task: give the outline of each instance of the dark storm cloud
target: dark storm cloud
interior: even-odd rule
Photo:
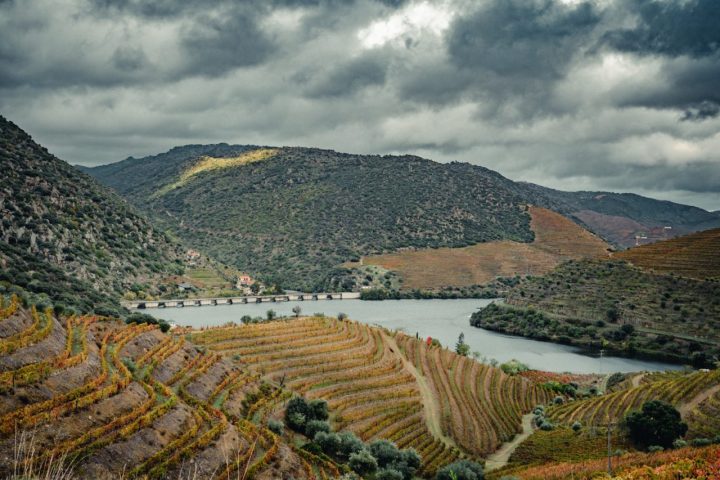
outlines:
[[[533,79],[558,78],[564,75],[583,44],[587,35],[599,22],[600,15],[590,3],[582,3],[575,6],[565,5],[553,0],[494,0],[485,4],[475,13],[457,20],[448,38],[448,51],[453,62],[460,68],[474,69],[481,73],[507,78],[519,78],[524,81]]]
[[[719,208],[720,94],[716,86],[720,73],[720,1],[711,0],[253,0],[64,0],[62,8],[49,8],[42,0],[0,1],[0,109],[53,151],[71,162],[91,164],[156,153],[180,144],[218,142],[313,146],[368,153],[414,153],[442,161],[458,160],[481,164],[514,178],[539,182],[562,188],[639,188],[646,192],[679,191],[713,209]]]
[[[254,15],[241,11],[234,11],[230,15],[219,18],[204,16],[197,18],[195,22],[182,36],[181,43],[184,53],[185,64],[184,73],[191,75],[219,75],[236,68],[256,65],[267,59],[272,53],[276,47],[271,40],[258,26]]]
[[[641,106],[658,109],[670,109],[683,111],[682,120],[701,120],[716,117],[720,111],[720,55],[715,55],[697,59],[691,58],[670,59],[662,66],[659,77],[661,81],[658,85],[636,84],[620,95],[619,106]]]
[[[388,65],[386,59],[379,55],[365,55],[333,67],[307,89],[307,95],[314,98],[347,96],[371,86],[376,86],[385,84]]]
[[[720,90],[718,84],[720,77],[720,4],[717,0],[690,0],[682,2],[634,0],[628,4],[629,12],[636,17],[636,24],[631,28],[611,29],[602,36],[601,44],[618,51],[633,53],[639,56],[661,56],[669,59],[662,71],[666,86],[649,91],[637,92],[635,98],[626,100],[624,104],[663,109],[676,109],[684,112],[681,120],[703,120],[715,117],[720,113]],[[684,61],[673,61],[675,57],[685,57]]]
[[[600,20],[600,15],[591,3],[583,3],[573,6],[565,5],[553,0],[494,0],[483,4],[474,14],[459,18],[452,27],[447,43],[448,52],[453,66],[465,77],[470,73],[474,80],[466,84],[485,98],[489,104],[494,103],[488,113],[495,116],[504,99],[523,98],[525,103],[523,109],[525,115],[538,113],[545,108],[546,97],[556,82],[564,77],[578,56],[582,54],[589,35]]]
[[[603,41],[614,48],[622,51],[636,53],[643,55],[654,54],[673,56],[686,55],[697,57],[712,55],[720,51],[720,3],[716,0],[689,0],[685,1],[631,0],[627,5],[630,11],[638,17],[635,27],[611,30],[604,35]]]

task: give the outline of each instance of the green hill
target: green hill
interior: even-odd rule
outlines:
[[[486,168],[462,163],[443,164],[412,156],[378,156],[345,154],[327,150],[290,147],[277,148],[220,144],[177,147],[163,154],[140,159],[130,158],[114,164],[84,169],[149,214],[160,227],[169,229],[186,243],[225,263],[288,288],[319,289],[338,284],[337,279],[345,275],[334,267],[362,256],[412,249],[467,246],[494,240],[533,241],[526,206],[532,204],[560,212],[619,246],[627,245],[626,239],[669,223],[679,232],[714,223],[720,226],[720,216],[701,209],[632,195],[561,192],[510,180]]]
[[[601,347],[626,356],[646,356],[686,363],[693,361],[697,366],[710,365],[720,354],[720,283],[652,273],[619,260],[584,260],[566,262],[545,276],[525,278],[510,290],[506,300],[507,305],[494,306],[473,314],[471,323],[477,327],[544,340],[577,345],[599,351]]]
[[[93,179],[52,155],[12,122],[0,116],[0,266],[0,281],[4,290],[13,284],[32,294],[51,296],[56,305],[76,306],[85,311],[100,311],[108,313],[119,309],[119,297],[135,284],[152,293],[160,276],[181,272],[178,246],[151,225],[121,198]]]
[[[188,147],[172,150],[166,154],[142,160],[133,159],[88,171],[148,212],[154,212],[159,224],[168,226],[183,240],[219,260],[285,286],[303,289],[322,288],[326,275],[338,264],[367,254],[391,251],[405,247],[428,248],[445,246],[458,247],[498,239],[531,241],[533,237],[523,199],[514,183],[487,169],[459,163],[444,165],[417,157],[369,156],[342,154],[325,150],[298,148],[265,149],[222,145],[213,147]],[[265,151],[266,157],[248,162],[243,159],[252,152]],[[214,163],[223,162],[224,167],[207,168]],[[239,158],[230,162],[217,156]]]

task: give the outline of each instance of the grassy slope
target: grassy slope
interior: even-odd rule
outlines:
[[[666,241],[641,246],[617,253],[615,257],[626,260],[637,266],[659,272],[668,273],[700,279],[720,279],[720,228],[696,233]]]
[[[597,349],[605,342],[607,347],[626,355],[643,354],[663,356],[680,361],[689,361],[695,351],[705,352],[709,359],[720,352],[720,284],[716,283],[649,273],[620,261],[572,261],[564,264],[545,276],[525,279],[512,289],[507,299],[508,307],[494,307],[475,314],[473,318],[476,326],[541,339],[581,345]],[[630,335],[624,335],[620,330],[626,323],[635,329]]]
[[[186,172],[194,171],[197,155],[234,157],[255,150],[251,147],[222,146],[213,151],[193,146],[184,158],[178,150],[159,157],[142,160],[133,160],[92,170],[94,174],[149,212],[154,212],[158,222],[171,228],[180,238],[216,259],[285,286],[303,289],[324,288],[326,277],[336,265],[363,255],[391,251],[403,247],[458,247],[495,240],[532,241],[529,216],[520,208],[523,203],[517,184],[487,169],[465,164],[441,164],[415,157],[365,156],[302,148],[282,148],[264,160],[224,169],[205,168],[198,174],[187,177]]]
[[[0,214],[0,261],[2,265],[0,280],[17,285],[30,292],[51,295],[57,303],[79,306],[86,311],[101,307],[100,303],[107,302],[110,309],[117,307],[117,298],[134,283],[154,284],[161,276],[179,271],[177,246],[152,226],[123,200],[93,179],[53,156],[15,125],[0,117]]]
[[[367,265],[378,265],[398,273],[403,279],[403,289],[437,289],[448,285],[463,286],[488,283],[497,277],[509,277],[526,274],[537,275],[547,273],[564,260],[607,255],[608,244],[561,215],[543,208],[531,207],[529,211],[531,218],[531,227],[535,234],[535,239],[531,244],[508,241],[494,241],[461,248],[444,248],[393,253],[363,258],[363,263]]]

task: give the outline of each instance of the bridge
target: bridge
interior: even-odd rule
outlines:
[[[221,297],[213,298],[176,299],[156,300],[145,300],[123,301],[122,305],[129,309],[172,308],[226,305],[245,304],[302,301],[339,300],[356,299],[360,298],[360,292],[343,292],[341,293],[302,293],[256,296]]]

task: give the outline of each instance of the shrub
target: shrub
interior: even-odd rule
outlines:
[[[306,422],[305,427],[305,432],[306,436],[313,439],[318,432],[330,433],[330,425],[326,421],[318,420],[311,420]]]
[[[340,439],[338,435],[334,433],[323,432],[321,431],[316,434],[313,441],[321,448],[324,453],[330,456],[336,456],[341,447],[341,443]]]
[[[342,459],[348,459],[353,454],[365,449],[365,444],[352,432],[348,431],[344,431],[337,434],[340,443],[338,453],[337,451],[337,456]]]
[[[367,450],[363,449],[350,455],[349,460],[349,465],[352,470],[357,473],[364,476],[372,474],[377,470],[378,466],[376,459]]]
[[[313,400],[308,403],[309,415],[308,419],[325,421],[329,418],[328,407],[326,400],[316,399],[318,400]]]
[[[436,476],[436,480],[482,480],[484,477],[484,472],[482,466],[478,463],[466,460],[459,460],[444,467],[438,470]]]
[[[380,467],[384,468],[400,460],[400,452],[395,444],[387,440],[382,439],[380,440],[376,440],[370,443],[368,447],[370,452],[377,461]]]
[[[403,475],[399,471],[392,469],[383,469],[378,471],[375,477],[376,480],[403,480]]]
[[[644,404],[641,412],[633,412],[626,416],[625,423],[629,430],[631,439],[638,445],[655,445],[669,448],[677,438],[684,436],[689,427],[681,419],[680,413],[670,404],[660,401],[649,401]]]
[[[581,430],[582,428],[582,423],[578,421],[575,421],[572,425],[572,427],[573,431],[577,432]]]
[[[656,445],[652,445],[647,448],[648,452],[652,453],[656,453],[664,451],[664,449],[662,446]]]
[[[274,420],[275,419],[270,419],[267,425],[269,430],[278,435],[282,435],[284,431],[284,425],[282,421]]]
[[[683,448],[687,446],[689,444],[684,440],[680,439],[676,439],[673,443],[673,448]]]
[[[310,410],[308,405],[304,398],[300,397],[293,397],[288,403],[285,414],[285,418],[288,425],[291,429],[302,432],[304,429],[305,424],[309,416]]]

